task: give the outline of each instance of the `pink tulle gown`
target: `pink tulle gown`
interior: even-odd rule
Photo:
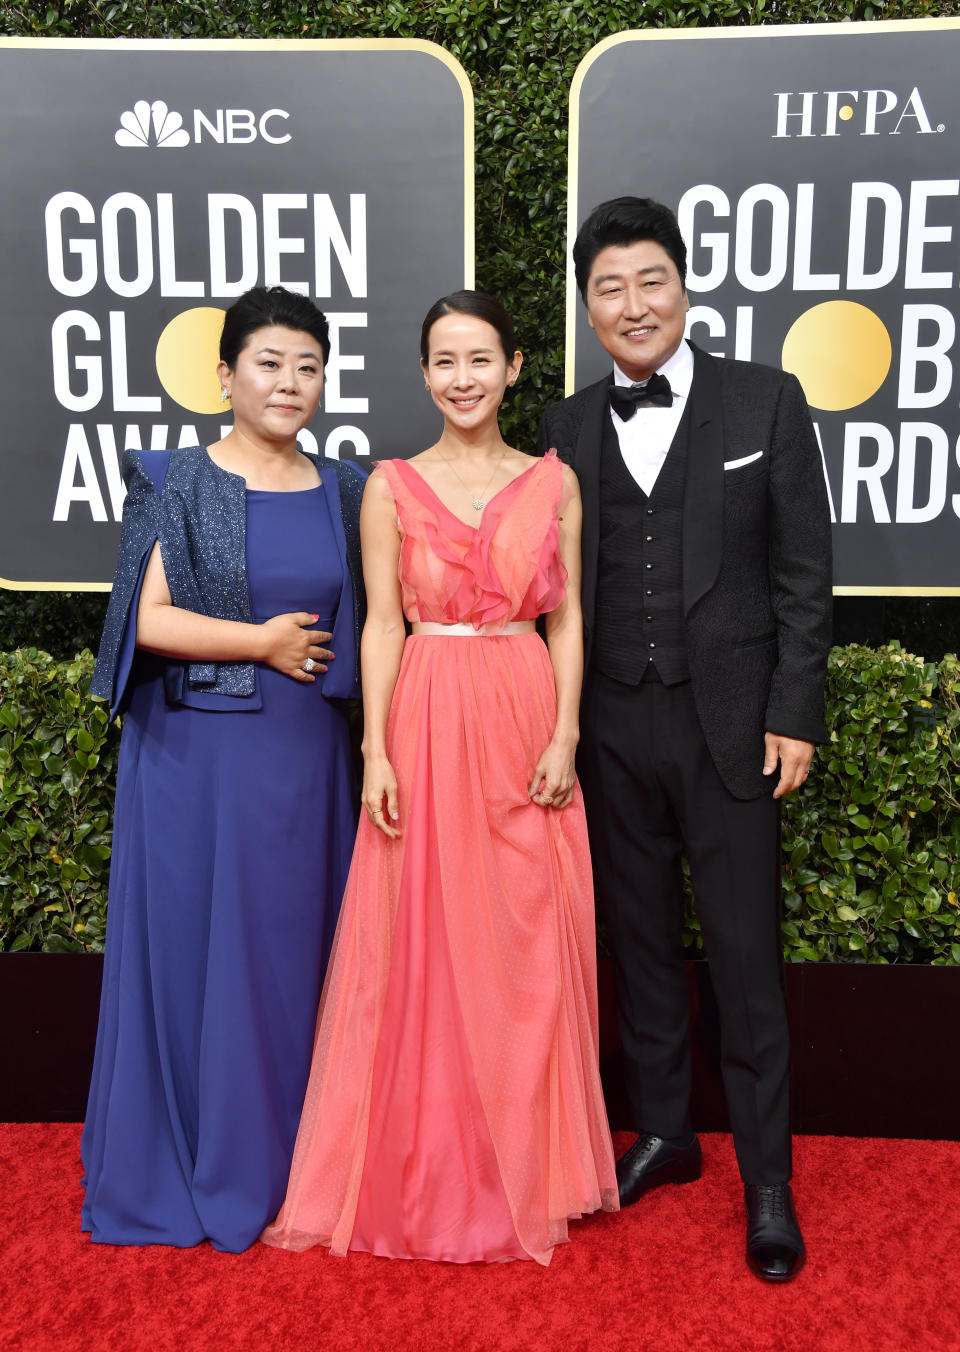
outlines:
[[[410,622],[485,626],[484,635],[414,634],[407,638],[388,723],[388,752],[398,780],[402,836],[393,842],[362,817],[320,1012],[312,1068],[285,1203],[263,1240],[296,1251],[320,1243],[341,1255],[351,1248],[385,1256],[466,1262],[529,1258],[548,1264],[553,1246],[566,1240],[568,1219],[618,1206],[614,1162],[599,1078],[593,893],[585,821],[579,789],[571,806],[555,811],[532,803],[527,793],[533,769],[553,733],[555,685],[546,648],[536,632],[495,632],[558,606],[566,579],[557,544],[563,467],[550,455],[513,480],[486,505],[478,527],[464,524],[442,504],[415,467],[401,460],[380,463],[397,506],[403,607]]]

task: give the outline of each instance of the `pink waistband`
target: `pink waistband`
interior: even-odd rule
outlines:
[[[412,632],[414,636],[429,635],[471,637],[488,636],[496,637],[500,636],[535,632],[535,620],[509,622],[499,627],[483,625],[477,628],[467,623],[444,624],[429,622],[412,622]]]

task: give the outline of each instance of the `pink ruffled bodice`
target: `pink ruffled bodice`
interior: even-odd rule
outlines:
[[[374,473],[386,476],[395,501],[402,542],[399,567],[404,615],[410,622],[463,623],[495,629],[514,620],[531,620],[556,608],[563,600],[567,575],[559,552],[558,527],[563,485],[563,465],[553,452],[522,473],[489,500],[476,527],[463,522],[447,508],[415,467],[402,459],[381,461]]]

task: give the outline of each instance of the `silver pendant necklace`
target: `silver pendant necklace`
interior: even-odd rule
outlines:
[[[450,469],[463,488],[471,498],[471,507],[478,512],[482,512],[484,508],[486,495],[493,482],[508,449],[505,445],[488,481],[479,494],[473,494],[451,461],[437,448],[437,452],[441,459]]]

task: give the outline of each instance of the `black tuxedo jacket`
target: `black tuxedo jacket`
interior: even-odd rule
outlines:
[[[682,546],[685,632],[694,698],[706,740],[723,783],[739,799],[753,798],[772,791],[771,778],[762,776],[764,731],[817,742],[828,740],[824,717],[824,688],[832,606],[831,529],[821,455],[800,385],[794,376],[759,364],[712,357],[692,345],[694,353]],[[583,503],[583,605],[587,670],[592,646],[599,550],[600,450],[604,419],[608,418],[607,377],[548,409],[541,420],[537,447],[542,453],[553,446],[578,475]]]

